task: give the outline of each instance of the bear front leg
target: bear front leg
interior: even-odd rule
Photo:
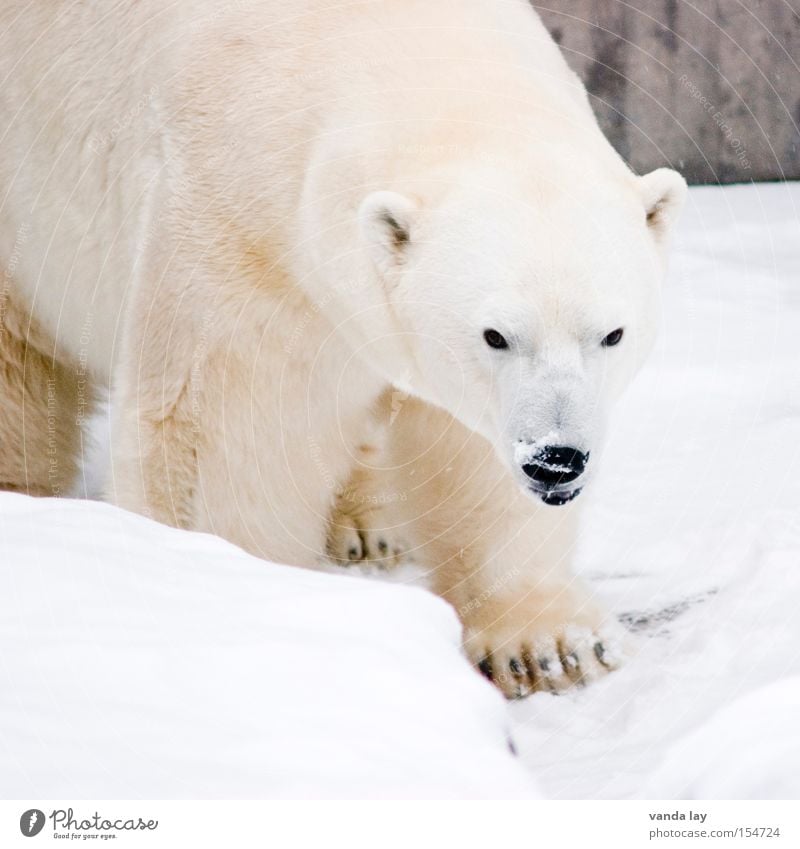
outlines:
[[[145,290],[135,295],[130,306],[121,356],[115,371],[111,403],[112,411],[111,466],[106,488],[106,500],[174,527],[190,528],[194,526],[194,497],[197,475],[197,423],[195,391],[192,380],[193,367],[197,368],[203,345],[195,336],[192,316],[180,308],[180,299],[165,285],[151,295]]]
[[[356,464],[345,486],[336,494],[328,526],[326,547],[328,558],[340,565],[369,565],[381,569],[391,568],[407,558],[409,546],[398,523],[397,511],[393,509],[393,502],[399,496],[384,484],[391,484],[391,475],[382,474],[379,466],[385,459],[383,434],[377,434],[378,438],[363,442],[355,453]]]
[[[509,697],[520,697],[537,690],[557,691],[576,684],[586,684],[618,666],[623,658],[627,634],[595,598],[590,587],[572,573],[570,563],[576,539],[578,501],[559,507],[544,506],[521,491],[488,442],[434,407],[413,399],[404,406],[390,432],[389,450],[393,480],[383,488],[398,495],[397,506],[404,515],[401,524],[413,542],[412,553],[429,571],[434,590],[454,606],[464,626],[464,647],[472,662]]]
[[[467,508],[464,521],[456,521],[430,548],[436,551],[435,586],[439,593],[454,605],[464,626],[464,649],[476,667],[509,697],[521,697],[538,690],[554,692],[593,681],[622,663],[625,643],[624,631],[596,599],[590,588],[570,571],[569,562],[575,541],[575,507],[550,508],[517,500],[510,477],[506,499],[495,490],[485,498],[478,494],[471,510]],[[462,490],[460,497],[466,499],[469,493]],[[506,508],[501,511],[496,507],[503,502]]]
[[[53,356],[54,343],[37,324],[27,309],[21,306],[9,290],[0,293],[0,489],[53,497],[67,494],[76,481],[80,440],[79,420],[91,412],[94,401],[92,392],[76,366],[55,360]]]
[[[503,552],[501,560],[472,558],[478,551],[460,552],[457,572],[465,576],[462,582],[443,592],[456,606],[464,626],[464,644],[466,652],[478,669],[509,697],[521,697],[538,690],[556,692],[572,686],[590,683],[620,665],[624,656],[626,636],[616,621],[596,600],[587,585],[558,566],[547,568],[545,563],[513,549],[541,545],[541,536],[521,528],[518,539],[500,545]]]

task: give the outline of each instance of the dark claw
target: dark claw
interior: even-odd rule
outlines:
[[[531,682],[534,682],[536,671],[529,652],[526,648],[523,648],[522,653],[522,659],[524,666],[524,670]]]
[[[549,671],[550,666],[550,662],[548,658],[540,658],[538,661],[538,665],[541,670],[545,673]]]
[[[488,657],[484,657],[478,664],[478,669],[488,680],[493,681],[493,672],[491,659]]]
[[[509,737],[507,740],[509,750],[514,757],[518,756],[518,751],[512,739]]]
[[[388,550],[388,545],[385,540],[381,539],[378,543],[379,552],[383,555],[387,554]]]
[[[565,665],[570,668],[574,670],[579,670],[580,666],[579,658],[575,652],[572,652],[565,656]]]
[[[594,646],[594,652],[597,659],[601,664],[606,665],[605,658],[606,650],[602,642],[597,642]]]
[[[348,551],[348,556],[351,561],[356,561],[359,557],[359,550],[355,547],[351,547]]]
[[[509,667],[511,671],[514,675],[519,676],[523,674],[523,667],[517,658],[511,658],[509,662]]]

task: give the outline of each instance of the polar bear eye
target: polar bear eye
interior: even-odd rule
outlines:
[[[623,328],[618,328],[609,334],[603,339],[602,344],[603,347],[612,347],[617,345],[621,341],[624,332]]]
[[[504,349],[508,348],[508,343],[504,336],[494,329],[486,329],[483,334],[486,343],[492,348],[499,349]]]

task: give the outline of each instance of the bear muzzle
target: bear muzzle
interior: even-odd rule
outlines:
[[[560,506],[570,502],[580,494],[583,487],[571,485],[584,474],[590,454],[570,446],[554,446],[548,445],[541,448],[522,465],[522,469],[529,481],[529,489],[546,504],[552,506]]]

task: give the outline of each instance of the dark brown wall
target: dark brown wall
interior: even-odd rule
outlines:
[[[639,173],[667,164],[678,169],[693,183],[728,182],[800,178],[800,0],[597,0],[553,0],[532,3],[588,87],[595,111],[612,143]]]

